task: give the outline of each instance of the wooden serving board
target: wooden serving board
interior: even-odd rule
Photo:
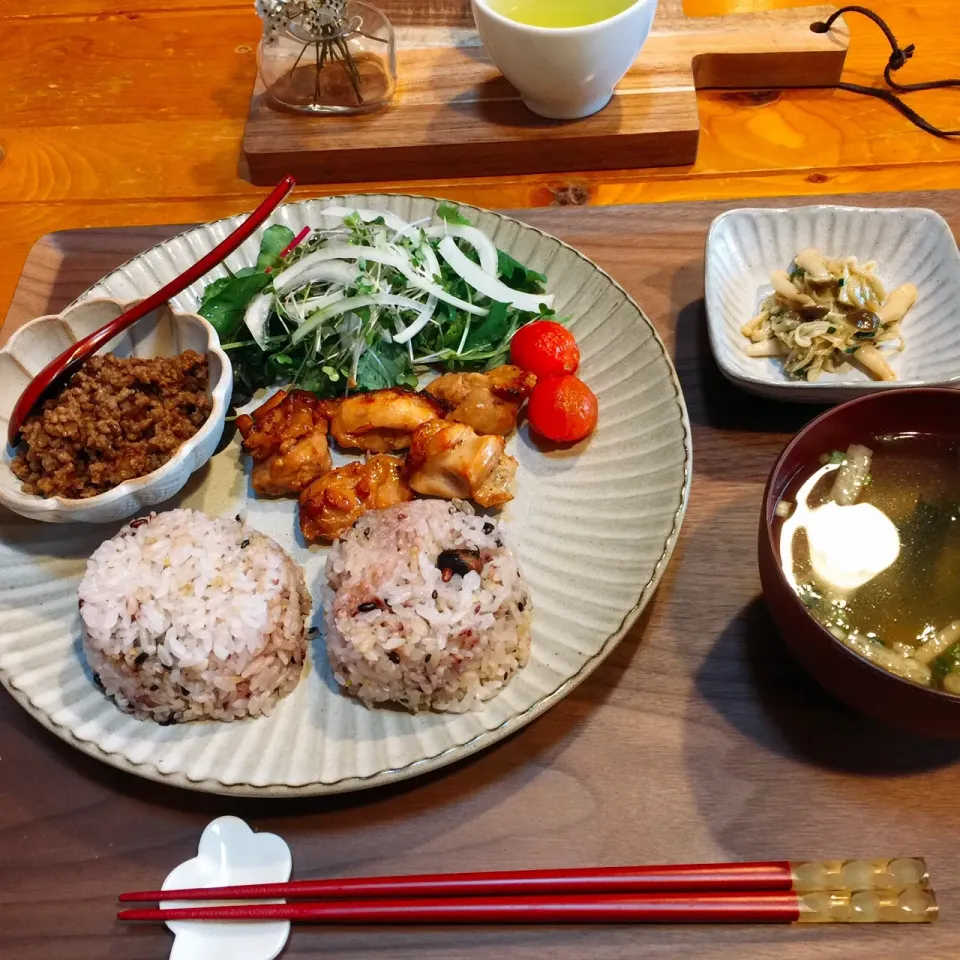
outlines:
[[[549,121],[532,114],[488,58],[475,32],[468,0],[395,0],[383,6],[406,24],[398,29],[399,88],[394,104],[381,112],[355,117],[307,117],[272,108],[258,79],[255,87],[243,141],[244,157],[254,184],[273,184],[288,172],[311,184],[609,169],[690,164],[696,160],[699,134],[696,88],[764,88],[833,86],[839,81],[848,45],[847,27],[841,18],[829,35],[813,34],[809,24],[824,19],[834,8],[812,7],[693,19],[683,13],[682,0],[661,0],[652,33],[634,66],[621,83],[611,103],[598,114],[578,121]]]
[[[421,960],[653,960],[954,960],[960,935],[960,744],[918,740],[853,714],[822,692],[787,654],[761,598],[756,566],[756,535],[764,480],[783,444],[814,412],[751,397],[726,382],[710,357],[703,306],[703,241],[711,219],[734,203],[527,210],[517,215],[575,245],[625,286],[649,314],[674,358],[689,408],[695,448],[692,497],[680,541],[657,595],[638,624],[594,674],[541,718],[486,752],[440,772],[375,792],[289,801],[243,800],[188,793],[132,777],[73,750],[33,721],[5,691],[0,691],[0,952],[24,960],[116,958],[158,960],[169,952],[170,936],[161,926],[122,928],[114,922],[117,891],[154,888],[174,865],[193,856],[201,830],[215,815],[232,814],[282,836],[292,845],[295,877],[307,877],[711,860],[926,855],[942,907],[942,921],[931,927],[646,927],[295,929],[284,957]],[[113,267],[181,228],[169,226],[64,232],[44,237],[31,253],[3,332],[35,315],[60,308]],[[916,205],[936,208],[960,233],[960,193],[836,197],[860,205]]]

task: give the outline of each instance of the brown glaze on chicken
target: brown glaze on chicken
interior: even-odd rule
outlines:
[[[421,426],[414,435],[407,463],[407,479],[413,490],[424,495],[448,499],[472,499],[482,506],[494,506],[513,499],[509,487],[516,469],[516,460],[504,454],[505,440],[498,435],[478,436],[468,425],[448,420],[433,420]]]
[[[312,483],[300,496],[299,521],[305,539],[333,541],[347,530],[368,510],[383,509],[413,499],[413,493],[402,476],[404,464],[401,459],[379,453],[365,463],[357,461],[332,471]]]
[[[441,405],[432,397],[399,388],[391,388],[353,396],[338,403],[332,415],[331,430],[337,442],[341,447],[381,453],[409,448],[413,432],[422,424],[443,415]]]
[[[468,424],[477,434],[508,436],[515,428],[520,407],[536,387],[537,377],[515,366],[503,365],[485,373],[451,373],[440,376],[426,388],[426,392],[451,408],[447,415],[448,419]]]
[[[483,507],[496,507],[504,504],[514,499],[511,488],[517,471],[518,463],[514,457],[504,454],[499,459],[493,470],[482,483],[474,491],[472,498],[476,503]]]
[[[237,417],[237,426],[243,438],[243,447],[256,460],[252,473],[252,486],[258,494],[273,496],[297,495],[314,480],[331,470],[332,464],[327,437],[327,423],[324,404],[311,393],[299,390],[288,392],[281,390],[251,414]]]
[[[284,453],[278,453],[263,461],[255,462],[251,474],[251,481],[254,491],[260,495],[278,497],[296,496],[312,482],[332,469],[332,461],[326,435],[319,430],[296,442]]]

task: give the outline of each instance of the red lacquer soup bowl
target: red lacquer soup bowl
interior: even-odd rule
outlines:
[[[794,655],[825,689],[855,709],[881,721],[923,735],[960,739],[960,697],[905,680],[866,660],[823,627],[806,608],[781,572],[775,511],[778,503],[799,477],[813,470],[824,452],[846,449],[852,443],[867,443],[878,434],[917,433],[960,437],[960,390],[921,388],[876,393],[835,407],[808,424],[786,447],[773,469],[764,494],[758,544],[759,570],[765,598],[776,624]]]

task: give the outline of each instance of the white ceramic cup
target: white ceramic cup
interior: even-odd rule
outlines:
[[[475,22],[484,45],[495,64],[520,93],[525,105],[536,114],[551,119],[576,119],[596,113],[610,101],[615,87],[631,66],[649,34],[657,8],[657,0],[637,0],[628,9],[606,20],[579,27],[545,28],[519,23],[491,9],[487,0],[471,0]]]

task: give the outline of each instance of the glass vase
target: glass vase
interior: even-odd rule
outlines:
[[[353,114],[370,112],[385,106],[392,98],[396,88],[396,41],[394,29],[385,14],[373,5],[355,0],[347,0],[342,18],[334,23],[311,31],[295,20],[278,29],[266,28],[258,52],[259,71],[268,98],[275,106],[309,114]]]

